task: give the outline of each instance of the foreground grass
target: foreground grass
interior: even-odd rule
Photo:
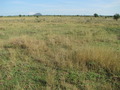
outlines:
[[[120,29],[120,21],[116,21],[111,18],[107,18],[101,17],[97,18],[91,17],[59,17],[47,16],[43,16],[38,18],[34,17],[4,17],[0,18],[0,89],[4,90],[8,89],[21,90],[41,90],[39,89],[46,90],[103,90],[119,90],[120,88]]]

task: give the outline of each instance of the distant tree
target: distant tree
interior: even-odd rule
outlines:
[[[108,18],[108,16],[105,16],[105,18]]]
[[[35,16],[38,18],[40,16]]]
[[[120,18],[120,15],[119,14],[115,14],[113,17],[116,21]]]
[[[100,16],[96,13],[95,12],[94,17],[98,17]]]
[[[20,18],[22,15],[19,15]]]

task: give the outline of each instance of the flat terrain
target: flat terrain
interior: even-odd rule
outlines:
[[[111,17],[106,18],[104,17],[91,17],[69,16],[42,16],[40,17],[0,17],[0,90],[120,90],[120,20],[116,21]]]

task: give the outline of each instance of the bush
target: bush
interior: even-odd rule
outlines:
[[[117,21],[120,17],[120,15],[119,14],[115,14],[114,17],[115,20]]]
[[[22,15],[19,15],[20,18]]]
[[[94,17],[98,17],[100,16],[96,13],[95,12]]]

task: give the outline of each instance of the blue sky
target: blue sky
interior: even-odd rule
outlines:
[[[38,13],[38,12],[43,14],[44,15],[93,15],[94,13],[98,13],[100,15],[114,15],[116,13],[120,13],[120,0],[0,0],[1,5],[0,6],[0,15],[20,15],[18,14],[27,15],[37,13]]]

